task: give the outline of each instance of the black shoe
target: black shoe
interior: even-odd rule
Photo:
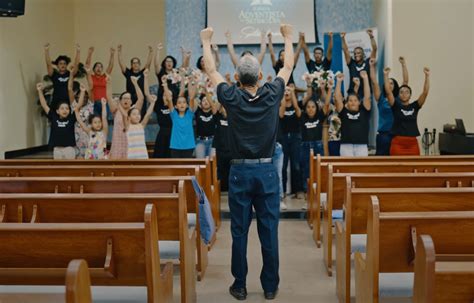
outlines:
[[[229,289],[229,292],[235,299],[240,300],[246,300],[247,296],[247,292],[246,288],[234,288],[232,285]]]
[[[277,297],[278,289],[272,292],[270,292],[264,291],[264,296],[266,300],[271,300],[275,299],[276,295]]]

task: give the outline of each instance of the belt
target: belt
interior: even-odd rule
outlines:
[[[211,140],[215,137],[213,136],[198,136],[197,139],[200,140]]]
[[[235,159],[231,160],[231,164],[259,164],[268,163],[272,163],[272,158],[262,158],[258,159]]]

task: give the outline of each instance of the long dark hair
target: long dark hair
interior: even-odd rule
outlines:
[[[389,78],[393,81],[394,86],[392,92],[392,93],[395,98],[399,96],[399,92],[401,87],[400,86],[397,80],[393,78]],[[383,89],[382,92],[382,93],[385,98],[386,94],[385,89]]]

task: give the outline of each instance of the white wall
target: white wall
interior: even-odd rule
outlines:
[[[454,118],[463,118],[467,131],[474,132],[474,79],[473,75],[474,65],[473,59],[474,43],[473,21],[474,11],[472,0],[394,0],[392,13],[393,21],[393,62],[396,78],[401,80],[401,69],[397,60],[398,56],[402,55],[406,57],[410,74],[410,85],[413,89],[413,100],[418,97],[422,90],[424,78],[422,70],[424,66],[429,66],[431,70],[431,89],[426,103],[419,115],[419,126],[422,133],[425,127],[429,129],[436,128],[438,132],[442,130],[443,124],[454,123]]]
[[[73,19],[73,11],[69,2],[62,0],[26,0],[26,15],[16,18],[0,18],[0,64],[2,72],[0,74],[0,159],[6,150],[18,149],[41,144],[46,142],[45,127],[45,119],[40,116],[40,107],[36,104],[37,97],[35,85],[46,73],[43,51],[43,45],[47,42],[51,42],[51,54],[53,59],[60,53],[69,54],[73,53],[73,23],[69,21]]]
[[[0,158],[3,158],[5,151],[46,144],[46,118],[40,116],[40,107],[36,104],[37,97],[35,86],[46,73],[43,51],[43,45],[47,42],[51,43],[51,56],[53,60],[58,54],[74,55],[74,43],[79,42],[82,47],[82,61],[85,61],[88,46],[94,45],[96,49],[94,60],[101,61],[107,66],[109,47],[122,42],[124,49],[124,60],[128,63],[131,56],[138,56],[145,62],[148,44],[155,45],[157,41],[165,42],[165,4],[162,0],[25,0],[25,15],[17,18],[0,18],[0,86]],[[125,81],[116,62],[113,77],[113,92],[122,92],[125,87]]]

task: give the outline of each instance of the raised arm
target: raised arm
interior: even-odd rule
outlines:
[[[115,114],[118,109],[118,106],[116,101],[113,98],[112,91],[110,74],[109,76],[107,73],[106,78],[106,91],[107,101],[111,112]]]
[[[334,98],[336,110],[338,113],[341,112],[344,106],[343,101],[343,97],[341,87],[344,80],[344,74],[340,73],[336,75],[336,85]]]
[[[392,90],[390,86],[389,77],[390,71],[391,71],[389,67],[385,67],[387,68],[384,68],[384,83],[385,95],[387,99],[390,106],[393,106],[395,102],[395,98],[393,94]]]
[[[154,59],[155,72],[157,75],[160,74],[161,70],[161,63],[159,61],[160,54],[163,47],[162,43],[158,43],[155,54]]]
[[[367,32],[368,36],[369,34],[371,45],[372,50],[371,53],[370,58],[375,59],[377,58],[377,44],[375,40],[374,34],[372,29],[368,29]]]
[[[43,93],[44,87],[43,83],[38,83],[36,86],[37,89],[40,102],[41,105],[46,114],[49,114],[50,108],[48,105]]]
[[[89,93],[92,97],[92,91],[94,87],[93,81],[92,78],[92,71],[91,67],[86,65],[84,68],[86,72],[86,76],[88,84],[89,92]],[[70,78],[72,78],[71,76]]]
[[[197,85],[198,85],[197,81],[194,80],[193,77],[188,77],[188,88],[189,102],[189,106],[191,111],[195,112],[197,108],[197,105],[195,101],[197,92]]]
[[[363,83],[364,95],[363,106],[364,106],[366,110],[370,111],[371,109],[371,93],[369,80],[367,72],[364,70],[360,72],[360,76],[362,79]]]
[[[112,46],[110,49],[110,53],[108,67],[107,66],[106,72],[107,74],[111,74],[113,70],[114,64],[115,50]]]
[[[181,47],[182,57],[182,68],[189,68],[190,64],[191,55],[191,51],[189,50],[187,50],[183,47]]]
[[[72,76],[75,76],[78,71],[79,67],[80,59],[80,46],[81,45],[77,44],[75,46],[75,56],[73,66],[71,73]]]
[[[360,78],[356,77],[354,77],[353,79],[352,77],[353,84],[354,82],[353,92],[354,94],[358,95],[360,87]]]
[[[295,111],[295,113],[298,118],[301,117],[302,112],[301,111],[300,106],[299,108],[298,101],[296,96],[295,89],[291,86],[290,85],[290,89],[292,105],[294,107]]]
[[[149,85],[149,70],[147,69],[145,69],[143,73],[144,79],[144,89],[143,93],[147,101],[150,102],[152,96],[150,92]]]
[[[287,84],[293,70],[294,64],[294,56],[292,40],[293,38],[293,27],[288,24],[282,24],[280,28],[281,33],[284,39],[285,49],[284,66],[280,70],[277,76],[283,78]]]
[[[330,103],[332,92],[332,88],[334,85],[334,80],[330,80],[329,83],[328,87],[326,89],[322,89],[326,92],[324,94],[325,100],[324,98],[325,102],[323,108],[322,108],[324,115],[328,116],[330,109]]]
[[[408,69],[407,67],[405,58],[402,56],[400,57],[399,58],[399,62],[401,63],[403,76],[403,85],[408,85],[409,81],[409,76]]]
[[[145,64],[144,69],[150,69],[153,59],[153,48],[150,44],[148,47],[148,53],[147,60]]]
[[[68,80],[67,86],[68,90],[68,95],[69,101],[72,106],[73,102],[74,104],[75,98],[73,87],[74,81],[74,77],[71,75]]]
[[[118,62],[122,73],[125,73],[127,68],[128,67],[124,64],[122,56],[122,46],[120,43],[117,47],[118,57]]]
[[[101,100],[102,112],[101,116],[102,124],[102,131],[104,135],[105,138],[107,138],[108,133],[108,129],[107,110],[107,99],[103,98]]]
[[[186,87],[185,79],[186,78],[182,77],[180,83],[179,97],[185,97],[185,93]]]
[[[170,111],[174,111],[174,106],[172,98],[172,93],[169,89],[167,82],[167,76],[163,76],[161,79],[162,84],[164,92],[163,95],[164,100],[163,100],[170,110]]]
[[[229,30],[228,29],[225,33],[226,38],[227,42],[227,46],[229,55],[231,60],[234,67],[235,68],[236,68],[239,62],[238,57],[235,52],[234,46],[232,40],[231,34]]]
[[[424,71],[425,76],[425,80],[422,94],[419,97],[417,101],[420,107],[422,107],[424,104],[428,95],[430,87],[430,70],[428,67],[424,67],[423,71]]]
[[[211,111],[213,114],[213,115],[217,114],[217,113],[219,109],[218,105],[212,98],[212,97],[211,93],[207,92],[206,93],[206,98],[210,104],[211,106]]]
[[[138,78],[136,77],[131,77],[131,81],[134,86],[137,96],[137,100],[135,104],[135,108],[136,108],[140,111],[141,111],[144,101],[144,96],[142,91],[139,85],[138,84]]]
[[[370,68],[370,78],[372,85],[372,89],[374,93],[374,97],[377,103],[379,101],[381,94],[381,90],[378,81],[376,73],[376,60],[372,58],[369,60]]]
[[[142,125],[144,129],[148,123],[153,112],[155,103],[156,103],[157,98],[154,94],[150,100],[150,102],[149,107],[148,107],[146,112],[141,122],[141,126]]]
[[[277,61],[276,59],[274,50],[272,40],[272,34],[270,31],[267,35],[268,39],[268,47],[272,64],[273,68],[275,66]]]
[[[285,116],[286,107],[286,103],[284,99],[285,98],[283,98],[280,105],[279,110],[279,117],[282,118]]]
[[[310,52],[305,40],[305,37],[303,37],[303,40],[302,47],[305,59],[306,64],[308,64],[310,62],[311,58]]]
[[[333,32],[329,32],[328,34],[329,38],[328,49],[327,47],[326,56],[327,60],[331,61],[332,59],[333,43]]]
[[[206,68],[206,72],[213,85],[217,87],[221,83],[226,81],[221,74],[217,71],[213,56],[212,55],[211,46],[211,42],[213,33],[213,29],[210,27],[201,31],[201,34],[200,34],[203,47],[203,56]]]
[[[299,39],[296,50],[295,49],[294,58],[294,64],[296,67],[297,62],[298,62],[302,47],[302,45],[304,38],[304,34],[305,33],[301,32],[299,34]]]
[[[340,34],[342,43],[342,47],[346,63],[346,64],[350,64],[351,60],[350,52],[348,48],[347,43],[345,38],[346,34],[345,32],[341,32]]]
[[[308,101],[312,98],[313,92],[312,81],[313,81],[309,74],[306,74],[305,79],[306,85],[307,83],[307,88],[306,93],[303,99],[303,106],[305,106]]]
[[[80,89],[80,94],[78,103],[75,108],[74,110],[77,122],[78,122],[80,126],[85,132],[89,133],[91,130],[82,120],[80,116],[80,110],[82,107],[84,103],[84,97],[86,89],[84,85],[81,84]]]
[[[262,65],[265,55],[267,46],[265,34],[265,32],[261,31],[260,51],[260,52],[258,56],[258,60],[260,64],[261,65]]]
[[[217,44],[212,44],[212,49],[214,57],[216,64],[216,69],[219,70],[221,64],[221,60],[220,55],[219,48]]]
[[[45,61],[47,69],[47,72],[49,76],[52,76],[54,71],[53,65],[51,60],[50,55],[49,48],[50,50],[50,45],[51,44],[47,43],[44,45]]]
[[[88,52],[85,63],[85,67],[87,68],[87,67],[91,68],[92,64],[92,56],[95,49],[95,48],[91,46],[90,48],[89,46]]]

